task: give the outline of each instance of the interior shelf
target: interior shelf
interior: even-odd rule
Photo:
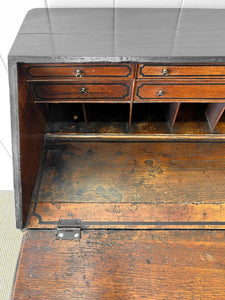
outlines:
[[[129,104],[51,104],[46,131],[47,135],[55,134],[59,135],[62,134],[66,135],[73,134],[96,135],[107,134],[112,135],[136,136],[147,136],[167,135],[171,137],[176,136],[194,136],[198,137],[206,135],[215,136],[225,134],[225,121],[223,117],[223,112],[225,108],[224,104],[182,103],[150,103],[146,104],[133,104],[132,115],[132,125],[129,131]]]

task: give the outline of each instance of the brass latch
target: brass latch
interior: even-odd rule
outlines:
[[[80,240],[81,236],[81,221],[76,219],[60,219],[58,225],[56,237],[57,240]]]

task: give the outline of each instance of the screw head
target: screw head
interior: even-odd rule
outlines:
[[[59,233],[59,237],[61,238],[65,235],[63,233]]]
[[[75,239],[79,238],[79,233],[75,233],[74,236],[74,238],[77,238]]]

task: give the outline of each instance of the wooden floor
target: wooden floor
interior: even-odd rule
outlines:
[[[28,230],[25,234],[14,296],[15,300],[24,299],[41,300],[92,299],[108,300],[119,299],[127,300],[136,299],[172,299],[211,299],[220,300],[225,299],[225,262],[224,258],[225,248],[225,233],[221,231],[159,231],[113,230],[83,230],[80,241],[63,241],[55,239],[56,230]]]
[[[32,228],[55,228],[60,218],[71,218],[80,219],[83,223],[84,228],[171,228],[220,229],[225,228],[225,201],[224,197],[225,187],[225,143],[195,142],[153,142],[77,142],[65,141],[46,144],[41,165],[34,190],[27,227]]]

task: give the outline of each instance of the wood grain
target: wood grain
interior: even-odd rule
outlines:
[[[202,80],[205,76],[213,78],[213,76],[219,76],[217,77],[225,76],[225,65],[172,65],[168,64],[162,65],[139,64],[138,71],[138,78],[160,77],[164,79],[168,79],[175,76],[196,77],[200,77]],[[169,71],[167,76],[163,76],[162,72],[165,68]]]
[[[41,106],[31,101],[32,98],[26,85],[26,81],[24,79],[23,74],[21,74],[19,69],[18,93],[19,109],[18,113],[19,117],[20,143],[20,157],[21,179],[22,198],[23,220],[23,224],[25,224],[28,210],[31,198],[33,187],[35,180],[42,148],[43,144],[44,134],[47,118],[48,109],[46,105]]]
[[[47,145],[41,177],[36,183],[38,190],[32,201],[37,201],[47,203],[66,202],[77,203],[81,202],[104,203],[171,203],[175,204],[182,203],[224,203],[224,189],[225,147],[224,143],[197,143],[193,142],[181,143],[157,142],[153,143],[145,142],[69,142],[55,142]]]
[[[66,79],[71,78],[76,81],[82,81],[86,79],[93,79],[98,80],[104,78],[116,79],[120,78],[127,79],[133,78],[133,73],[134,73],[132,64],[108,64],[103,64],[23,64],[24,71],[26,72],[26,76],[27,80],[50,79],[50,78],[55,80],[64,78]],[[77,70],[81,70],[81,78],[76,77]]]
[[[96,102],[100,103],[115,102],[129,102],[131,98],[131,87],[132,81],[122,81],[102,83],[98,82],[89,82],[84,84],[67,82],[59,83],[53,82],[30,82],[29,85],[31,89],[35,102],[55,103],[60,102],[58,103],[77,102],[79,103],[84,102],[89,102],[91,103]],[[84,88],[85,93],[80,92]]]
[[[147,102],[199,102],[197,103],[206,102],[224,102],[225,96],[225,85],[219,84],[217,85],[212,82],[209,84],[200,83],[200,81],[194,81],[190,84],[183,84],[174,82],[169,84],[165,84],[161,81],[156,84],[150,81],[142,80],[137,82],[136,89],[136,93],[134,101]],[[159,97],[159,91],[163,91],[163,95]]]
[[[224,261],[225,243],[225,233],[221,231],[150,231],[110,230],[106,231],[102,230],[82,231],[80,241],[61,241],[55,239],[56,231],[50,231],[34,230],[26,232],[25,240],[22,247],[22,251],[13,299],[30,299],[34,300],[45,299],[51,300],[78,299],[100,299],[104,300],[119,299],[206,299],[223,299],[225,295],[225,265]]]
[[[76,219],[81,220],[81,225],[83,229],[225,229],[225,204],[215,204],[189,203],[185,204],[161,203],[94,203],[87,202],[83,203],[39,203],[32,203],[30,207],[30,213],[27,220],[26,228],[41,229],[57,228],[59,219]]]

